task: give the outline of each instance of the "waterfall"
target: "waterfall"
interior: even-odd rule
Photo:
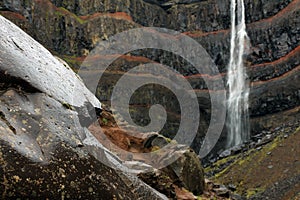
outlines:
[[[249,121],[248,106],[249,86],[247,80],[247,76],[243,61],[243,56],[246,50],[249,46],[249,39],[247,35],[246,29],[245,18],[245,9],[243,0],[231,0],[231,40],[230,59],[228,67],[227,84],[228,89],[227,110],[227,126],[228,134],[227,147],[230,147],[241,144],[249,139]]]

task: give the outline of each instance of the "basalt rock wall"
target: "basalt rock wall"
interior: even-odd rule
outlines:
[[[182,0],[178,1],[168,0],[128,0],[124,1],[116,0],[99,0],[83,1],[73,0],[69,1],[63,0],[4,0],[1,4],[1,14],[14,22],[30,34],[51,51],[59,55],[77,70],[87,54],[96,46],[97,42],[105,40],[110,36],[129,29],[147,26],[156,26],[176,30],[193,38],[205,48],[220,71],[220,75],[210,79],[225,79],[226,67],[229,59],[230,39],[230,1],[212,0]],[[278,126],[274,121],[282,123],[299,118],[300,96],[299,78],[300,42],[300,0],[281,0],[275,1],[259,0],[255,1],[245,0],[247,30],[251,42],[245,62],[249,76],[251,88],[250,101],[250,110],[253,134],[265,129]],[[202,119],[199,131],[198,142],[203,137],[210,121],[210,100],[206,85],[200,74],[182,59],[169,52],[146,50],[133,52],[121,57],[111,65],[97,91],[97,95],[102,102],[109,103],[113,86],[124,73],[135,66],[151,62],[160,62],[166,64],[176,71],[181,73],[190,82],[198,97]],[[168,103],[173,97],[158,87],[152,87],[152,92],[138,94],[131,100],[132,115],[139,124],[147,124],[148,106],[156,99],[163,99],[162,104],[166,103],[170,121],[163,132],[172,137],[178,128],[180,120],[180,114],[177,103]],[[147,105],[141,105],[141,99],[145,100]],[[155,93],[159,96],[154,98],[150,95]],[[140,107],[143,112],[137,112]],[[147,120],[141,120],[143,115]],[[284,121],[280,120],[284,115]]]

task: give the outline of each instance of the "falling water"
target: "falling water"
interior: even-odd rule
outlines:
[[[230,147],[241,144],[249,139],[249,123],[248,106],[249,86],[246,80],[247,76],[243,61],[243,56],[246,50],[249,46],[249,39],[246,32],[245,15],[245,9],[243,0],[231,0],[231,40],[230,59],[228,67],[228,74],[227,81],[228,91],[227,112],[228,118],[227,123],[228,133],[229,135],[227,143],[227,147]]]

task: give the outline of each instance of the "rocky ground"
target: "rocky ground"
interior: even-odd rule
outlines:
[[[261,137],[262,136],[257,134],[256,141],[242,148],[233,148],[231,152],[223,152],[220,159],[209,166],[205,168],[206,175],[211,178],[214,182],[218,182],[224,184],[227,188],[231,188],[238,194],[250,199],[299,199],[300,191],[299,179],[300,171],[300,151],[299,147],[300,143],[300,123],[289,123],[271,130],[267,131],[267,136]]]
[[[197,199],[232,199],[236,200],[249,199],[299,199],[300,191],[299,179],[300,171],[300,154],[299,150],[300,140],[300,122],[295,122],[281,125],[273,129],[265,131],[252,137],[252,141],[247,144],[227,150],[212,158],[209,162],[205,162],[205,184],[206,186],[203,194],[197,196]],[[143,147],[143,138],[136,139],[115,126],[111,113],[103,112],[103,116],[98,119],[104,130],[104,134],[110,138],[112,142],[128,151],[139,152],[147,152],[155,150],[160,147],[154,145],[150,148]],[[178,186],[167,175],[149,173],[151,174],[139,174],[141,178],[153,187],[173,198],[180,199],[195,199],[196,196],[184,189],[179,191]],[[103,142],[103,136],[102,139],[98,136],[99,140]],[[113,127],[114,131],[109,130]],[[108,119],[107,121],[102,119]]]

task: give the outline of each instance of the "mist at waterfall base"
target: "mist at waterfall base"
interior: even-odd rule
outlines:
[[[247,49],[250,45],[249,39],[247,35],[246,29],[245,18],[245,9],[243,0],[231,0],[231,23],[230,60],[228,65],[227,84],[228,91],[227,102],[227,124],[226,122],[228,132],[226,146],[228,148],[235,146],[240,145],[249,140],[250,136],[248,105],[249,91],[249,82],[247,81],[247,77],[246,70],[244,65],[243,58],[246,53]]]

